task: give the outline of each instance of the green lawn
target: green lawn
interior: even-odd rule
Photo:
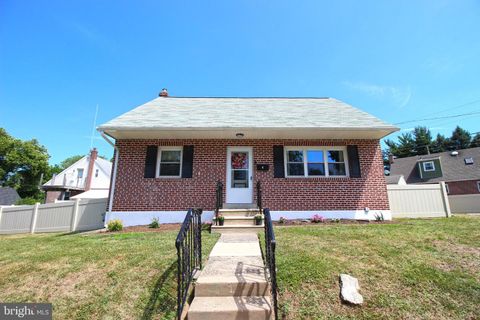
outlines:
[[[280,306],[288,319],[474,319],[480,318],[480,217],[456,217],[448,219],[424,220],[401,220],[395,224],[341,225],[276,227],[278,280],[280,291]],[[362,294],[365,301],[361,307],[346,306],[340,303],[338,277],[339,273],[347,273],[359,279]]]
[[[177,231],[160,232],[101,234],[53,234],[0,236],[0,302],[53,302],[54,319],[174,319],[176,310],[176,252],[174,244]],[[206,259],[218,236],[204,232],[203,237],[203,254]]]

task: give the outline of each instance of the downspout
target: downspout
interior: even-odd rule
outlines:
[[[113,205],[113,202],[115,190],[115,186],[117,171],[119,155],[119,150],[117,146],[107,137],[103,131],[99,132],[104,139],[104,140],[113,147],[115,151],[115,155],[113,173],[112,182],[110,188],[110,194],[108,206],[108,213],[111,214]]]

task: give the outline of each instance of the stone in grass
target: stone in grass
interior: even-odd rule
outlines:
[[[363,296],[357,291],[360,289],[358,279],[346,274],[340,274],[341,292],[341,299],[345,302],[354,305],[359,305],[363,303]]]

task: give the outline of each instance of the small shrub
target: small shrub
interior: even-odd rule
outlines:
[[[110,220],[107,225],[107,227],[108,231],[113,232],[117,231],[121,231],[123,228],[123,223],[122,221],[118,219],[113,219],[115,220]]]
[[[27,198],[23,198],[16,201],[15,205],[33,205],[38,202],[42,202],[37,200],[39,199],[36,199],[32,197],[25,197]]]
[[[377,213],[373,216],[375,217],[375,221],[380,222],[386,221],[385,220],[383,213],[379,212],[381,213]]]
[[[159,218],[157,217],[155,217],[151,220],[153,221],[149,224],[149,228],[158,228],[160,227]]]
[[[315,214],[312,218],[312,220],[311,218],[312,223],[321,223],[325,222],[325,218],[324,217],[317,214]]]
[[[338,218],[333,218],[330,220],[334,223],[340,223],[340,219]]]
[[[287,218],[283,217],[280,217],[279,222],[281,224],[285,224],[287,222]]]
[[[202,231],[207,231],[211,232],[211,228],[212,224],[211,222],[206,222],[202,223]]]

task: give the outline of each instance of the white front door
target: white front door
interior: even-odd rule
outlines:
[[[252,173],[253,152],[251,147],[227,147],[227,170],[226,203],[253,203],[253,171]]]

